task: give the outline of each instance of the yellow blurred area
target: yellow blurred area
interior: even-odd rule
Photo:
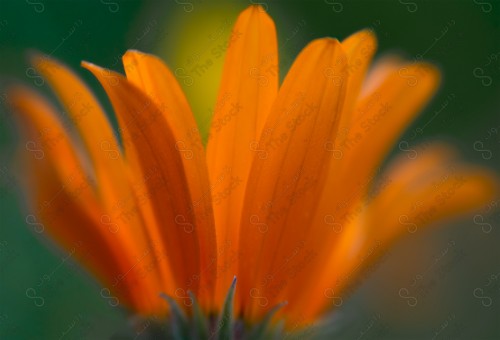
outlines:
[[[231,39],[231,31],[238,14],[247,4],[243,2],[219,3],[194,3],[190,6],[178,6],[169,14],[169,18],[163,21],[166,25],[165,30],[173,33],[167,35],[159,44],[155,53],[168,61],[169,66],[176,76],[182,87],[188,99],[194,114],[204,141],[206,140],[218,90],[226,50]],[[174,45],[176,50],[171,50]]]

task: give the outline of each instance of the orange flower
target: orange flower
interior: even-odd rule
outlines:
[[[70,251],[100,280],[102,297],[110,297],[139,315],[165,316],[169,307],[157,296],[163,291],[190,312],[195,295],[206,314],[220,312],[234,275],[238,281],[234,298],[236,315],[250,323],[260,321],[272,307],[288,302],[280,311],[289,329],[311,323],[331,307],[340,305],[363,274],[397,238],[447,218],[474,210],[495,196],[497,185],[493,175],[484,169],[459,163],[447,145],[424,145],[410,156],[402,155],[381,175],[379,166],[400,135],[434,93],[439,83],[439,71],[431,64],[390,59],[379,62],[367,77],[367,71],[376,48],[376,38],[370,30],[359,31],[341,42],[330,38],[318,39],[307,45],[295,60],[282,85],[278,86],[278,56],[275,25],[261,7],[251,6],[238,17],[227,53],[206,152],[188,103],[173,74],[158,57],[130,50],[122,58],[127,77],[84,61],[83,66],[94,74],[107,92],[119,124],[119,141],[101,106],[80,79],[66,67],[48,57],[34,56],[31,62],[56,93],[72,123],[68,127],[45,98],[24,87],[11,88],[11,102],[18,112],[27,151],[23,156],[29,200],[34,216],[58,244]],[[382,188],[374,190],[375,178],[386,179]]]

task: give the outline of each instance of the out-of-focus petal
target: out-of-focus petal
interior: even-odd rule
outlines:
[[[319,294],[329,289],[334,291],[337,299],[346,298],[347,290],[355,287],[363,273],[372,265],[398,240],[405,235],[410,235],[425,228],[474,211],[497,196],[500,188],[499,184],[493,173],[483,168],[469,166],[461,164],[445,153],[451,149],[443,146],[430,147],[425,154],[413,160],[403,156],[398,158],[384,176],[387,182],[384,188],[368,201],[364,202],[358,213],[348,220],[335,248],[349,238],[352,232],[359,235],[352,243],[351,248],[344,253],[333,253],[324,272],[311,290],[312,294]],[[299,312],[312,318],[331,304],[331,298],[325,293],[323,301],[307,304],[307,308]],[[350,255],[356,249],[354,258]],[[356,233],[353,229],[360,229]]]
[[[366,76],[362,85],[360,96],[361,98],[365,97],[369,95],[381,85],[390,74],[397,70],[404,65],[404,60],[396,55],[385,55],[379,59],[374,62]]]
[[[344,107],[344,112],[341,118],[340,130],[347,126],[352,119],[352,111],[355,107],[357,100],[360,95],[361,87],[365,79],[366,73],[377,47],[377,42],[375,34],[370,30],[363,30],[353,34],[342,41],[342,46],[346,54],[348,61],[348,66],[349,82],[347,86],[346,99],[346,104]]]
[[[34,232],[42,233],[46,230],[61,246],[85,264],[104,283],[104,294],[116,294],[120,302],[140,312],[152,312],[144,293],[131,287],[150,288],[139,281],[126,280],[115,285],[116,278],[128,271],[132,259],[127,252],[123,253],[123,246],[117,245],[114,229],[103,228],[100,221],[103,212],[94,191],[92,178],[83,169],[75,151],[75,147],[56,115],[54,110],[46,100],[30,90],[23,88],[13,88],[9,93],[10,100],[20,122],[19,126],[23,136],[25,148],[20,156],[25,168],[33,172],[25,176],[27,196],[34,212],[26,217],[33,223],[41,223]]]
[[[92,168],[96,176],[98,197],[104,210],[101,218],[103,227],[110,224],[116,225],[120,231],[114,235],[127,250],[132,259],[142,256],[142,253],[148,250],[152,251],[154,247],[154,239],[149,238],[147,232],[144,228],[142,216],[136,207],[144,205],[138,203],[139,198],[136,188],[140,187],[144,178],[130,178],[121,151],[109,122],[101,106],[87,87],[75,73],[62,64],[48,57],[34,54],[31,59],[33,64],[54,90],[64,106],[69,117],[81,136],[92,164]],[[159,291],[161,287],[160,279],[156,270],[148,275],[146,280],[150,282],[152,291]],[[115,79],[109,74],[103,74],[107,82],[112,83]],[[151,260],[152,256],[148,252],[148,257],[144,259],[144,263]],[[168,281],[168,275],[165,273],[163,282]]]
[[[84,83],[72,71],[62,64],[48,57],[33,54],[31,61],[35,68],[48,82],[63,104],[67,113],[74,125],[78,130],[87,149],[96,175],[99,195],[105,203],[116,204],[117,198],[129,197],[129,186],[123,170],[123,162],[120,149],[110,124],[100,105]]]
[[[313,248],[317,255],[301,272],[299,276],[310,277],[321,271],[323,266],[323,258],[328,257],[332,247],[338,242],[340,236],[338,231],[356,211],[378,173],[378,168],[394,142],[435,91],[440,76],[435,68],[425,64],[411,64],[390,73],[385,80],[370,96],[363,99],[357,104],[357,116],[348,127],[348,133],[339,136],[327,146],[331,156],[331,164],[327,179],[323,187],[324,189],[317,200],[315,215],[310,224],[310,232],[305,240],[305,248]],[[293,291],[286,294],[293,295],[298,293]],[[307,285],[314,285],[311,280]]]

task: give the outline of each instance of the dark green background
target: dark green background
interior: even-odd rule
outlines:
[[[322,1],[262,1],[276,22],[279,42],[286,41],[300,20],[307,24],[280,51],[281,77],[285,73],[294,57],[310,39],[331,35],[341,39],[362,28],[373,27],[379,38],[379,55],[390,51],[401,53],[410,59],[429,48],[449,20],[457,22],[428,52],[424,58],[438,65],[444,75],[443,84],[437,96],[403,137],[413,146],[429,138],[448,139],[461,150],[466,159],[500,169],[499,134],[490,129],[500,127],[500,3],[496,1],[368,1],[326,0]],[[357,293],[341,310],[347,329],[345,338],[357,339],[374,314],[379,313],[383,322],[379,321],[376,327],[389,329],[384,333],[369,332],[362,338],[432,338],[444,320],[453,314],[461,327],[453,335],[451,328],[437,338],[486,339],[500,338],[500,292],[490,294],[493,304],[486,308],[471,292],[485,283],[490,274],[500,273],[500,255],[498,249],[500,230],[497,218],[492,233],[486,234],[469,218],[439,229],[426,232],[405,240],[392,250],[376,272],[367,279]],[[207,12],[214,8],[241,10],[252,2],[220,2],[204,0],[143,2],[112,0],[88,1],[0,0],[0,91],[3,104],[6,84],[14,80],[36,87],[36,76],[29,72],[25,57],[27,51],[34,48],[48,54],[57,46],[76,20],[83,19],[83,26],[52,54],[75,69],[96,92],[108,111],[112,112],[102,90],[90,74],[78,66],[82,59],[122,71],[116,59],[136,41],[146,23],[156,20],[157,26],[133,48],[145,51],[175,50],[183,23],[195,24],[190,18],[194,13]],[[0,224],[0,339],[57,339],[76,317],[80,320],[66,338],[106,338],[125,325],[126,317],[124,313],[110,307],[100,295],[96,284],[73,266],[63,265],[56,270],[50,284],[42,291],[46,301],[42,307],[35,306],[36,299],[26,297],[26,289],[34,286],[39,278],[57,268],[61,262],[60,255],[38,239],[26,223],[23,208],[19,201],[17,173],[11,164],[16,145],[16,136],[9,110],[2,104],[0,111]],[[400,272],[415,273],[450,239],[456,240],[465,255],[418,307],[410,309],[397,293],[409,280]],[[430,120],[450,93],[456,97],[423,131],[411,140],[415,130]],[[173,54],[162,55],[172,67],[177,67]],[[176,29],[163,29],[170,20],[180,22]],[[204,129],[207,121],[201,111],[196,113]],[[481,158],[485,149],[492,152],[492,159]],[[45,84],[38,89],[51,96]],[[188,4],[192,4],[192,12],[183,11]],[[482,148],[474,147],[476,141],[483,141]],[[159,44],[166,41],[171,45],[160,48]],[[200,26],[199,37],[207,33]]]

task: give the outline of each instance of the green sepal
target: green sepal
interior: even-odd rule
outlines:
[[[182,340],[189,339],[189,330],[187,318],[183,311],[174,299],[164,293],[160,293],[161,297],[166,300],[170,308],[171,313],[170,322],[170,331],[171,335],[174,340]]]
[[[251,330],[249,334],[245,339],[250,340],[254,340],[263,339],[266,337],[264,336],[268,334],[268,329],[272,319],[276,312],[280,309],[288,304],[288,303],[289,302],[285,301],[281,303],[272,308],[256,326]]]
[[[218,333],[217,340],[228,340],[232,339],[233,329],[233,316],[234,294],[236,286],[236,276],[235,276],[232,283],[230,288],[226,296],[223,309],[217,323],[213,334]]]
[[[190,290],[188,293],[191,299],[192,303],[192,309],[193,313],[191,323],[193,326],[193,339],[208,339],[208,335],[209,331],[207,319],[197,301],[193,293]]]

